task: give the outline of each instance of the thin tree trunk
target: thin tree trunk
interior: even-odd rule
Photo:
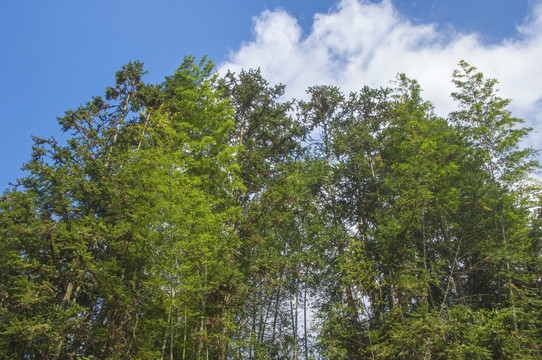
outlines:
[[[244,138],[246,131],[246,126],[247,120],[246,118],[248,110],[245,110],[245,111],[242,116],[241,123],[241,128],[239,134],[239,140],[238,144],[239,146],[243,145]]]
[[[305,360],[308,360],[308,350],[307,329],[307,285],[305,280],[304,291],[303,307],[304,309],[304,320],[303,318],[304,324],[304,346]]]
[[[142,131],[141,136],[143,138],[148,122],[150,115],[150,113],[147,113],[145,120],[144,126]],[[140,139],[138,143],[136,151],[138,151],[139,150],[142,143],[143,139]]]
[[[166,326],[164,333],[163,346],[162,344],[161,355],[161,359],[164,359],[166,345],[167,343],[168,331],[170,326],[172,313],[172,310],[173,304],[171,300],[168,313],[168,318]]]
[[[295,301],[293,298],[290,303],[291,309],[292,325],[294,345],[294,360],[297,360],[298,348],[298,273],[296,268],[295,291]]]
[[[171,315],[170,334],[170,360],[173,360],[173,356],[174,340],[174,332],[173,327],[174,329],[173,309],[173,300],[175,297],[175,291],[173,291],[173,295],[172,299],[171,308],[170,310],[172,314]]]
[[[294,343],[293,346],[294,356],[294,360],[296,360],[297,352],[297,338],[295,326],[294,311],[294,301],[291,297],[290,300],[290,315],[292,323],[292,334]]]
[[[184,326],[183,343],[182,360],[185,360],[185,356],[187,341],[186,343],[187,335],[187,305],[185,302],[184,313]]]
[[[276,339],[276,329],[278,317],[279,308],[280,298],[280,289],[277,289],[276,292],[276,298],[274,314],[273,326],[272,337],[272,344],[274,344]]]
[[[114,134],[112,143],[108,150],[108,160],[105,164],[105,168],[108,169],[110,164],[110,152],[112,149],[114,143],[115,145],[118,135],[120,131],[121,123],[123,122],[127,115],[128,104],[130,101],[131,94],[127,94],[126,101],[123,107],[122,111],[123,113],[120,120],[119,120],[117,124],[115,133]]]

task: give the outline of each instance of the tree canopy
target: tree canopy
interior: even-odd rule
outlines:
[[[306,101],[284,99],[285,86],[268,84],[258,69],[217,76],[210,61],[187,56],[177,71],[159,84],[146,84],[141,62],[124,65],[104,94],[57,119],[68,140],[34,137],[32,157],[23,167],[27,174],[4,192],[0,200],[0,359],[54,359],[539,359],[542,354],[542,190],[533,176],[539,167],[536,150],[521,146],[531,131],[508,111],[509,100],[499,98],[496,79],[487,78],[463,60],[452,76],[458,109],[443,119],[423,97],[420,83],[400,73],[391,88],[367,88],[346,95],[339,87],[323,85],[309,87]]]

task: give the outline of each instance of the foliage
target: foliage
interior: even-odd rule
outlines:
[[[309,87],[306,101],[283,100],[285,86],[268,84],[258,69],[217,77],[210,61],[187,57],[176,72],[157,85],[145,84],[142,63],[130,63],[116,73],[115,85],[106,88],[106,93],[58,119],[61,129],[70,135],[66,143],[35,137],[31,160],[23,166],[27,175],[3,194],[0,203],[0,358],[225,359],[538,359],[542,352],[541,232],[541,186],[529,177],[538,169],[535,150],[520,146],[531,130],[508,111],[509,100],[498,97],[495,79],[488,79],[463,60],[453,75],[458,109],[445,118],[437,116],[433,105],[422,98],[421,85],[401,73],[392,88],[369,88],[348,94],[333,86]]]

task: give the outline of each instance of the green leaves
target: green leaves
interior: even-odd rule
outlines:
[[[140,78],[144,73],[140,62],[127,64],[116,75],[116,86],[107,88],[106,101],[99,97],[59,119],[60,126],[72,136],[64,147],[53,140],[35,139],[33,158],[24,168],[31,173],[22,181],[24,192],[7,192],[3,202],[2,218],[4,233],[11,241],[3,243],[5,294],[10,301],[2,303],[2,311],[7,321],[2,329],[4,344],[14,354],[45,357],[66,355],[103,357],[115,350],[120,354],[145,352],[148,345],[160,342],[165,332],[178,343],[183,336],[168,323],[152,330],[153,335],[144,341],[139,332],[171,316],[184,306],[188,308],[186,331],[196,331],[195,322],[217,315],[219,323],[229,321],[220,308],[209,300],[218,287],[223,286],[236,271],[228,254],[235,253],[238,243],[229,228],[238,214],[233,201],[233,191],[240,188],[233,148],[228,145],[228,136],[233,125],[231,109],[215,89],[215,78],[209,75],[213,65],[205,60],[196,66],[188,57],[173,77],[167,79],[160,94],[160,87],[147,86]],[[157,301],[161,295],[173,303]],[[178,350],[172,341],[169,348]]]
[[[475,359],[540,358],[541,335],[540,186],[525,181],[538,164],[532,159],[536,152],[519,146],[530,131],[508,111],[509,101],[497,97],[496,80],[488,79],[464,61],[453,75],[459,108],[446,119],[436,116],[433,105],[423,99],[421,85],[401,73],[391,89],[364,88],[346,96],[334,85],[308,88],[309,101],[283,101],[284,85],[271,86],[258,71],[250,70],[218,78],[210,61],[187,57],[175,73],[156,86],[144,83],[141,62],[124,65],[107,92],[59,118],[59,124],[69,137],[65,144],[35,136],[32,157],[24,167],[28,175],[0,198],[0,358],[240,358],[418,359],[471,358]]]
[[[476,155],[486,164],[490,176],[499,181],[512,183],[524,180],[526,175],[540,165],[532,159],[537,152],[532,149],[519,149],[519,143],[533,130],[529,128],[520,128],[516,127],[524,121],[513,117],[507,107],[511,100],[499,98],[496,87],[497,80],[484,78],[483,74],[476,72],[476,68],[461,60],[459,70],[454,71],[453,82],[459,90],[451,95],[459,104],[462,109],[451,114],[452,121],[461,127],[465,136],[465,140],[472,143]]]

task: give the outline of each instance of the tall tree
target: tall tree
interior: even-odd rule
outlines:
[[[295,320],[291,320],[289,298],[296,295],[291,289],[291,270],[292,242],[297,242],[300,236],[292,210],[295,205],[295,195],[291,186],[290,173],[295,167],[295,162],[301,153],[300,140],[305,131],[302,125],[291,117],[292,101],[283,101],[284,85],[270,85],[262,76],[259,70],[248,70],[235,74],[230,72],[221,80],[220,87],[234,108],[235,127],[231,134],[230,143],[238,146],[237,160],[240,168],[240,175],[246,191],[237,196],[243,215],[235,227],[243,245],[238,259],[243,268],[246,288],[246,295],[237,315],[238,331],[236,337],[239,344],[235,356],[250,358],[275,358],[279,356],[292,356],[292,344],[284,341],[284,332],[292,333]]]
[[[31,161],[24,165],[27,175],[0,197],[0,358],[229,359],[434,359],[463,358],[476,359],[541,358],[541,183],[528,178],[538,167],[534,150],[520,146],[530,131],[508,111],[509,101],[498,97],[495,80],[488,79],[464,61],[453,76],[459,108],[446,119],[436,116],[432,104],[423,99],[421,85],[401,73],[392,89],[365,88],[345,96],[337,86],[309,87],[307,101],[283,101],[284,85],[271,86],[256,69],[218,77],[211,62],[187,57],[176,72],[159,85],[145,84],[142,63],[130,63],[116,73],[116,82],[105,94],[58,119],[69,138],[65,144],[35,137]]]
[[[233,203],[233,190],[241,187],[237,177],[236,150],[227,143],[233,124],[231,108],[220,96],[215,87],[216,76],[211,76],[212,64],[206,61],[196,64],[189,56],[176,73],[161,86],[147,86],[141,81],[142,67],[140,63],[129,64],[116,74],[117,85],[107,90],[107,103],[101,97],[58,120],[65,130],[73,134],[64,147],[51,140],[36,139],[32,161],[25,166],[31,174],[21,181],[23,188],[5,192],[1,217],[5,236],[11,240],[2,243],[4,290],[9,301],[1,303],[6,322],[2,322],[3,344],[12,356],[49,357],[169,357],[204,353],[219,359],[226,356],[228,333],[232,329],[228,303],[236,283],[234,254],[238,248],[236,237],[230,230],[238,213]]]
[[[112,350],[125,349],[126,341],[130,333],[136,300],[141,289],[134,280],[144,275],[143,268],[148,262],[142,251],[143,244],[135,244],[134,234],[137,227],[126,214],[130,206],[122,195],[126,187],[116,176],[124,164],[119,159],[120,150],[131,146],[124,132],[128,123],[138,123],[144,119],[136,113],[142,106],[142,100],[135,95],[146,86],[141,79],[143,72],[141,63],[130,63],[116,74],[116,87],[108,89],[107,102],[100,97],[74,111],[69,111],[58,121],[64,130],[72,134],[64,147],[52,139],[34,138],[32,159],[23,167],[30,174],[21,180],[17,186],[3,195],[1,216],[4,235],[8,241],[2,242],[2,279],[7,301],[1,303],[6,322],[2,320],[3,346],[13,357],[74,357],[86,354],[100,355]]]

